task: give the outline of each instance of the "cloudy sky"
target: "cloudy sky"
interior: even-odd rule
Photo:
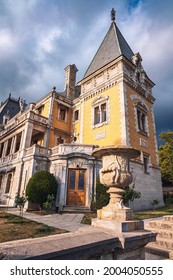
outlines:
[[[0,0],[0,101],[5,100],[11,91],[13,97],[26,99],[27,103],[38,100],[49,92],[55,84],[58,91],[63,91],[65,74],[64,69],[67,65],[75,63],[79,70],[77,77],[78,81],[82,78],[90,62],[98,48],[108,29],[111,23],[110,13],[113,6],[116,10],[116,22],[122,33],[134,52],[140,52],[143,59],[143,66],[148,75],[156,85],[153,90],[153,94],[157,100],[154,106],[157,130],[157,134],[168,129],[173,130],[173,19],[172,15],[173,7],[173,0],[165,0],[84,0]]]

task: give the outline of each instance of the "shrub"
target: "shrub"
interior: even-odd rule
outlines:
[[[56,198],[57,187],[57,183],[55,177],[47,171],[39,171],[32,176],[29,181],[26,188],[26,195],[28,199],[28,201],[34,203],[38,203],[42,209],[43,204],[47,201],[48,194],[49,195],[54,195]]]
[[[105,206],[109,203],[109,198],[110,196],[108,192],[107,194],[107,190],[108,190],[105,186],[100,183],[99,179],[97,179],[96,186],[96,208],[99,209],[100,209]]]
[[[125,187],[125,191],[123,195],[123,203],[128,205],[129,203],[129,201],[134,201],[134,199],[139,199],[141,197],[141,193],[137,191],[134,189],[134,184],[131,188],[130,186]]]
[[[23,209],[27,200],[27,199],[24,195],[20,196],[18,193],[15,198],[15,207],[19,207],[20,211],[20,215],[22,218],[23,214]]]
[[[108,204],[109,202],[110,195],[107,192],[108,189],[103,185],[99,182],[99,178],[96,183],[96,208],[99,209],[100,209]],[[141,193],[135,190],[134,187],[135,186],[129,187],[129,186],[125,188],[125,191],[123,195],[123,203],[128,205],[129,201],[134,201],[132,200],[137,199],[141,197]]]

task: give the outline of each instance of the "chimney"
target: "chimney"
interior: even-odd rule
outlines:
[[[66,73],[65,80],[65,84],[64,91],[66,91],[66,96],[69,98],[74,98],[75,96],[75,90],[76,78],[76,74],[78,70],[75,64],[71,64],[73,65],[69,65],[64,69]]]

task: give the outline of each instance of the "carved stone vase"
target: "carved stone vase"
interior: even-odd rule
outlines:
[[[130,159],[140,156],[140,151],[130,147],[126,146],[107,146],[95,149],[93,152],[93,156],[97,157],[102,158],[103,167],[101,168],[99,173],[101,185],[102,183],[109,190],[107,191],[110,195],[110,199],[109,204],[97,212],[97,217],[101,219],[115,220],[119,220],[123,221],[132,220],[133,218],[133,211],[129,208],[125,207],[123,203],[123,195],[125,187],[130,185],[132,183],[133,179],[132,173],[129,170],[129,163]]]

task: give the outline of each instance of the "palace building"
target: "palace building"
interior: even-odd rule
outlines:
[[[115,12],[113,8],[111,15],[112,20],[111,25],[100,46],[84,75],[82,80],[76,84],[76,74],[78,70],[75,64],[66,66],[65,88],[63,92],[58,92],[55,86],[49,93],[36,103],[30,103],[27,108],[25,100],[16,100],[9,95],[8,99],[1,103],[0,112],[0,205],[13,206],[15,197],[17,193],[21,194],[25,193],[26,185],[33,174],[40,170],[47,170],[54,174],[57,180],[58,186],[56,205],[61,211],[67,206],[90,207],[91,201],[96,191],[96,179],[102,162],[91,155],[94,148],[110,145],[126,145],[141,150],[141,156],[130,163],[130,168],[133,173],[135,189],[141,192],[141,198],[134,201],[131,206],[135,210],[149,209],[154,198],[159,200],[159,206],[163,205],[161,177],[158,158],[158,154],[153,107],[155,100],[152,93],[153,83],[147,75],[142,65],[142,56],[138,53],[134,54],[115,23]]]

